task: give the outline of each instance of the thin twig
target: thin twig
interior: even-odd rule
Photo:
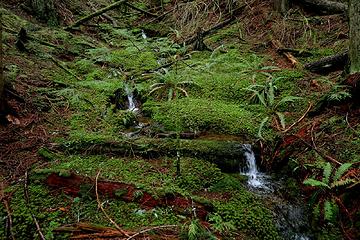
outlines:
[[[311,144],[310,144],[304,140],[304,139],[299,136],[295,134],[291,135],[296,137],[308,147],[312,149],[322,157],[323,159],[328,160],[334,163],[339,166],[342,165],[340,162],[330,156],[326,155],[325,155],[316,148],[316,146],[314,146]]]
[[[310,103],[308,108],[304,114],[295,122],[293,124],[283,131],[283,133],[285,133],[292,129],[292,128],[298,124],[305,118],[307,114],[311,109],[313,105],[314,104]]]
[[[100,174],[101,171],[99,170],[96,176],[95,183],[95,188],[96,198],[98,205],[98,206],[104,214],[107,219],[112,223],[119,232],[127,237],[129,237],[129,235],[119,227],[117,223],[113,220],[110,217],[106,212],[102,206],[102,205],[99,198],[98,191],[98,178]]]
[[[127,2],[126,2],[123,4],[135,10],[150,16],[153,17],[158,17],[158,15],[148,12],[129,3]]]
[[[164,228],[171,228],[178,227],[178,225],[164,225],[162,226],[157,226],[146,229],[139,232],[133,235],[128,237],[126,240],[128,240],[132,239],[141,234],[154,230]]]
[[[7,213],[7,220],[9,232],[12,240],[15,240],[15,237],[13,231],[12,223],[13,223],[12,219],[11,212],[8,202],[6,199],[3,199],[3,204]]]
[[[28,173],[26,170],[25,174],[24,185],[24,193],[25,199],[27,206],[27,208],[30,201],[28,187]],[[38,221],[37,220],[34,214],[31,211],[31,215],[34,222],[36,226],[39,236],[41,240],[46,240],[46,239],[43,234],[41,230],[41,228]]]

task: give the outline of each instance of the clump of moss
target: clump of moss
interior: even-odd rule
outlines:
[[[232,198],[226,202],[216,202],[215,205],[216,211],[225,221],[234,223],[237,229],[245,231],[255,239],[261,239],[270,240],[281,239],[272,218],[271,212],[262,206],[260,201],[250,193],[244,190],[234,194]]]
[[[220,101],[209,101],[205,99],[197,99],[187,98],[165,103],[153,114],[153,119],[161,124],[163,124],[165,128],[169,130],[192,131],[204,131],[208,130],[220,133],[247,135],[255,135],[257,123],[253,120],[257,117],[238,105],[225,103]]]

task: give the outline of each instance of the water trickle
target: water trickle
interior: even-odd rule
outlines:
[[[127,84],[125,86],[125,91],[127,95],[128,101],[128,109],[129,111],[133,111],[134,112],[138,110],[136,107],[134,98],[132,90],[131,90]]]
[[[147,37],[143,29],[141,35],[143,39],[147,39]]]
[[[245,151],[244,150],[244,155],[246,162],[246,166],[245,168],[240,170],[240,173],[244,175],[248,176],[248,184],[250,187],[262,189],[269,189],[266,183],[266,177],[263,173],[259,172],[256,164],[256,160],[255,155],[250,144],[244,144],[243,147]]]

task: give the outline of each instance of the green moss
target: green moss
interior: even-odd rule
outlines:
[[[38,221],[43,233],[47,239],[67,239],[67,234],[55,234],[53,230],[69,221],[67,215],[63,212],[59,210],[59,206],[65,207],[65,203],[61,199],[49,197],[49,191],[41,185],[29,185],[29,194],[30,202],[26,204],[22,189],[22,188],[17,189],[14,193],[10,203],[10,208],[12,209],[13,229],[16,239],[37,239],[38,235],[34,221],[32,217],[32,213]]]
[[[220,170],[216,165],[203,160],[195,159],[182,159],[180,166],[181,172],[181,176],[177,180],[177,184],[183,189],[190,191],[198,191],[206,189],[211,187],[223,178],[223,175]]]
[[[240,192],[235,194],[229,201],[225,202],[215,202],[216,211],[224,220],[229,222],[233,222],[238,229],[246,231],[250,235],[252,239],[281,239],[274,224],[272,217],[271,212],[262,206],[260,201],[257,199],[250,193],[244,190]]]
[[[254,120],[255,116],[254,115],[238,105],[225,103],[220,101],[210,101],[203,99],[198,99],[186,98],[165,103],[158,109],[154,109],[153,119],[164,126],[167,130],[188,131],[204,131],[208,130],[220,133],[239,134],[250,136],[256,134],[256,123]]]

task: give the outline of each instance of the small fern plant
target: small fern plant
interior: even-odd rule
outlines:
[[[334,222],[339,212],[339,206],[344,206],[337,194],[339,188],[348,186],[355,181],[350,178],[343,178],[346,172],[351,168],[352,164],[350,163],[345,163],[338,167],[335,171],[332,167],[330,163],[326,163],[323,168],[323,175],[321,181],[313,178],[309,178],[304,181],[304,185],[310,186],[316,188],[311,198],[310,204],[313,206],[313,214],[315,219],[324,220],[330,222]]]
[[[187,89],[188,87],[194,85],[198,85],[192,81],[188,80],[189,81],[179,81],[175,78],[169,74],[167,70],[165,70],[165,74],[160,74],[159,82],[154,84],[150,86],[149,93],[150,96],[155,96],[157,100],[162,100],[166,99],[169,101],[173,100],[179,97],[188,97],[189,95]]]
[[[284,130],[286,126],[285,116],[279,109],[280,105],[302,99],[301,97],[291,96],[286,96],[278,100],[275,95],[277,88],[274,84],[276,80],[282,79],[280,78],[273,79],[270,74],[270,81],[262,85],[256,84],[250,86],[244,89],[253,92],[253,94],[250,98],[251,101],[262,105],[266,108],[268,116],[262,119],[259,128],[258,133],[258,137],[263,140],[262,133],[261,135],[262,130],[269,120],[275,121],[276,125],[281,126],[281,130]]]

